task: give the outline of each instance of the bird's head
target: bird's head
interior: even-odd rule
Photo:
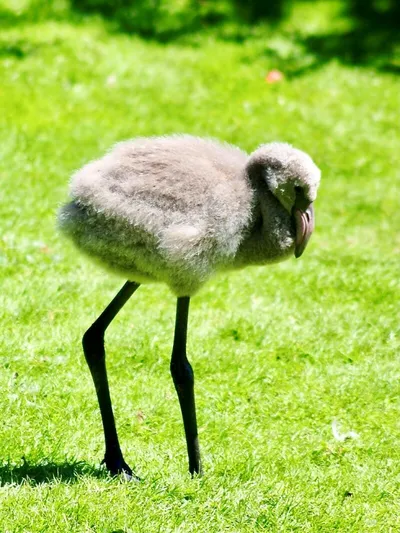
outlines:
[[[272,143],[260,146],[249,158],[248,167],[250,172],[255,172],[259,179],[265,182],[269,190],[276,198],[292,217],[296,228],[295,247],[295,258],[301,256],[314,229],[314,212],[313,203],[316,198],[320,180],[321,172],[312,160],[310,156],[286,143]]]

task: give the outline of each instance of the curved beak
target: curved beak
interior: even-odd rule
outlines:
[[[311,202],[307,207],[296,205],[297,201],[293,208],[292,213],[295,223],[296,228],[295,247],[295,257],[298,258],[301,256],[305,249],[309,240],[314,229],[314,209]]]

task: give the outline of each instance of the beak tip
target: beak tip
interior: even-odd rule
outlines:
[[[314,229],[314,210],[312,204],[310,204],[307,209],[294,208],[293,212],[296,228],[295,247],[294,252],[295,258],[299,258],[303,253],[307,245],[312,233]]]

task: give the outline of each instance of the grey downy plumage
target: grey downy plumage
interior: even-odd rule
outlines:
[[[216,272],[256,264],[264,264],[284,260],[294,253],[296,230],[292,214],[297,189],[303,192],[305,200],[311,204],[315,199],[321,173],[307,154],[280,142],[263,145],[250,156],[233,146],[195,137],[177,135],[168,137],[142,138],[117,144],[113,150],[102,158],[86,165],[73,176],[71,183],[71,202],[59,211],[59,224],[62,231],[69,235],[80,249],[131,280],[139,282],[166,282],[177,296],[191,296]]]

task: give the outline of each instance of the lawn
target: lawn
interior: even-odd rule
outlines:
[[[348,23],[338,15],[334,1],[297,5],[297,13],[277,27],[255,30],[243,41],[223,32],[209,31],[163,43],[112,31],[100,18],[84,18],[26,21],[5,25],[0,35],[0,309],[1,323],[0,346],[0,530],[6,532],[295,532],[391,532],[400,531],[400,311],[399,307],[400,199],[399,131],[400,79],[394,67],[400,64],[400,57],[394,49],[390,70],[370,56],[354,65],[347,56],[327,57],[307,48],[308,38],[339,31]],[[176,300],[165,286],[142,286],[107,332],[109,379],[124,457],[143,480],[136,484],[110,478],[99,465],[104,453],[101,423],[93,386],[81,349],[81,335],[125,281],[92,264],[56,232],[55,210],[66,198],[70,173],[123,138],[181,132],[220,138],[250,151],[265,141],[285,140],[310,153],[322,170],[323,178],[316,206],[317,228],[303,258],[272,266],[253,268],[215,278],[192,300],[188,347],[195,374],[199,429],[205,474],[203,478],[189,478],[180,411],[169,370]],[[264,77],[274,67],[284,71],[284,80],[268,85]],[[335,421],[341,433],[355,432],[359,436],[340,441],[331,428]]]

